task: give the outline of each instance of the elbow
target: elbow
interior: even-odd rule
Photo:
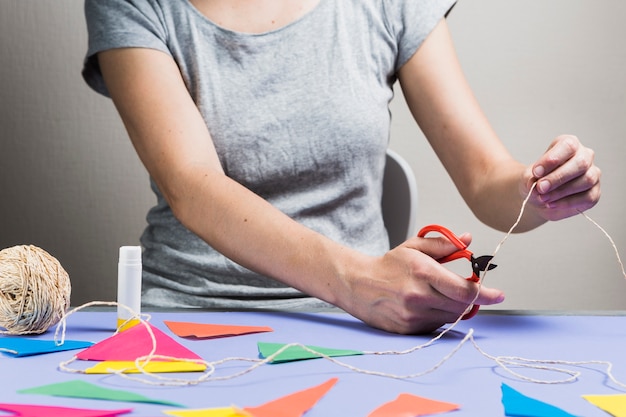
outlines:
[[[199,207],[207,206],[200,201],[208,199],[202,197],[208,190],[207,185],[210,181],[208,173],[188,172],[168,175],[166,178],[155,179],[155,183],[161,195],[171,210],[174,217],[188,229],[193,229],[193,222],[200,218]]]

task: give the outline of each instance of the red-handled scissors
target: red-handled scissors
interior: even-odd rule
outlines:
[[[463,258],[469,260],[472,266],[473,275],[465,279],[475,282],[480,282],[480,273],[484,271],[494,269],[497,265],[490,263],[494,256],[486,255],[475,258],[472,252],[467,249],[467,245],[462,242],[457,236],[448,229],[439,225],[429,225],[422,228],[418,233],[418,237],[425,237],[428,233],[433,232],[439,233],[448,239],[459,250],[451,254],[436,260],[440,263],[444,263]],[[479,311],[479,305],[473,305],[470,311],[463,316],[463,320],[471,318]]]

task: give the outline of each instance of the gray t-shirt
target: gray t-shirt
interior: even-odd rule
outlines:
[[[134,47],[157,49],[175,58],[190,93],[204,117],[226,174],[262,197],[295,220],[343,244],[374,256],[388,251],[388,240],[381,213],[382,178],[391,120],[389,107],[397,71],[413,54],[451,7],[455,0],[322,0],[310,13],[286,26],[264,34],[244,34],[221,28],[199,12],[186,0],[86,0],[85,8],[89,34],[89,46],[82,76],[95,91],[108,95],[98,67],[97,52],[113,48]],[[179,223],[152,181],[157,203],[147,215],[148,226],[142,236],[144,276],[143,304],[148,306],[234,308],[313,308],[327,304],[246,269],[224,257]]]

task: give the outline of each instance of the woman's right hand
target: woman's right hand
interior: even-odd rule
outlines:
[[[427,333],[435,330],[445,324],[456,321],[472,304],[485,305],[497,304],[504,300],[503,291],[478,285],[440,265],[437,260],[458,250],[447,239],[439,237],[423,238],[415,237],[406,241],[383,256],[374,260],[371,277],[355,280],[352,285],[350,299],[346,311],[374,327],[396,333],[406,334]],[[470,243],[471,237],[468,233],[460,236],[466,245]]]

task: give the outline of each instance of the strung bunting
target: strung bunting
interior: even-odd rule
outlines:
[[[17,391],[18,393],[27,394],[38,394],[62,397],[91,399],[117,401],[146,403],[161,404],[173,406],[182,407],[182,405],[173,402],[149,398],[141,395],[126,391],[107,389],[91,383],[79,380],[73,380],[65,382],[46,385]]]
[[[15,357],[20,357],[36,355],[69,350],[82,349],[92,346],[93,342],[69,340],[65,340],[63,344],[57,346],[56,342],[53,340],[45,340],[29,338],[11,337],[0,337],[0,351]]]
[[[370,417],[412,417],[425,416],[435,414],[442,413],[459,409],[459,406],[455,404],[428,399],[414,395],[403,393],[398,396],[395,400],[384,404],[376,409],[367,416]]]
[[[17,417],[57,417],[61,416],[66,417],[114,417],[123,414],[130,413],[132,409],[105,410],[91,409],[72,408],[49,406],[0,403],[0,410],[6,411],[11,413]]]
[[[549,404],[526,396],[507,385],[503,383],[501,387],[502,393],[502,402],[504,406],[506,416],[519,417],[577,417],[559,408]]]
[[[164,321],[168,328],[179,337],[213,338],[235,336],[256,333],[273,331],[272,328],[265,326],[252,326],[232,325],[210,324],[187,322]]]
[[[363,355],[363,351],[337,349],[314,346],[290,346],[284,349],[287,344],[275,343],[257,342],[259,353],[262,358],[267,358],[275,354],[282,349],[284,350],[271,359],[270,363],[278,363],[301,360],[322,358],[322,354],[331,357],[344,356]]]
[[[180,344],[157,328],[146,322],[118,333],[92,346],[77,354],[76,358],[82,360],[105,361],[134,361],[138,358],[143,357],[149,354],[153,348],[153,341],[146,326],[150,326],[156,341],[156,350],[154,354],[169,357],[192,360],[201,360],[200,356]],[[153,360],[161,360],[157,358]]]
[[[235,407],[189,410],[164,411],[165,414],[181,417],[301,417],[319,401],[334,385],[338,380],[336,377],[321,384],[277,399],[256,407],[248,407],[241,409]]]

